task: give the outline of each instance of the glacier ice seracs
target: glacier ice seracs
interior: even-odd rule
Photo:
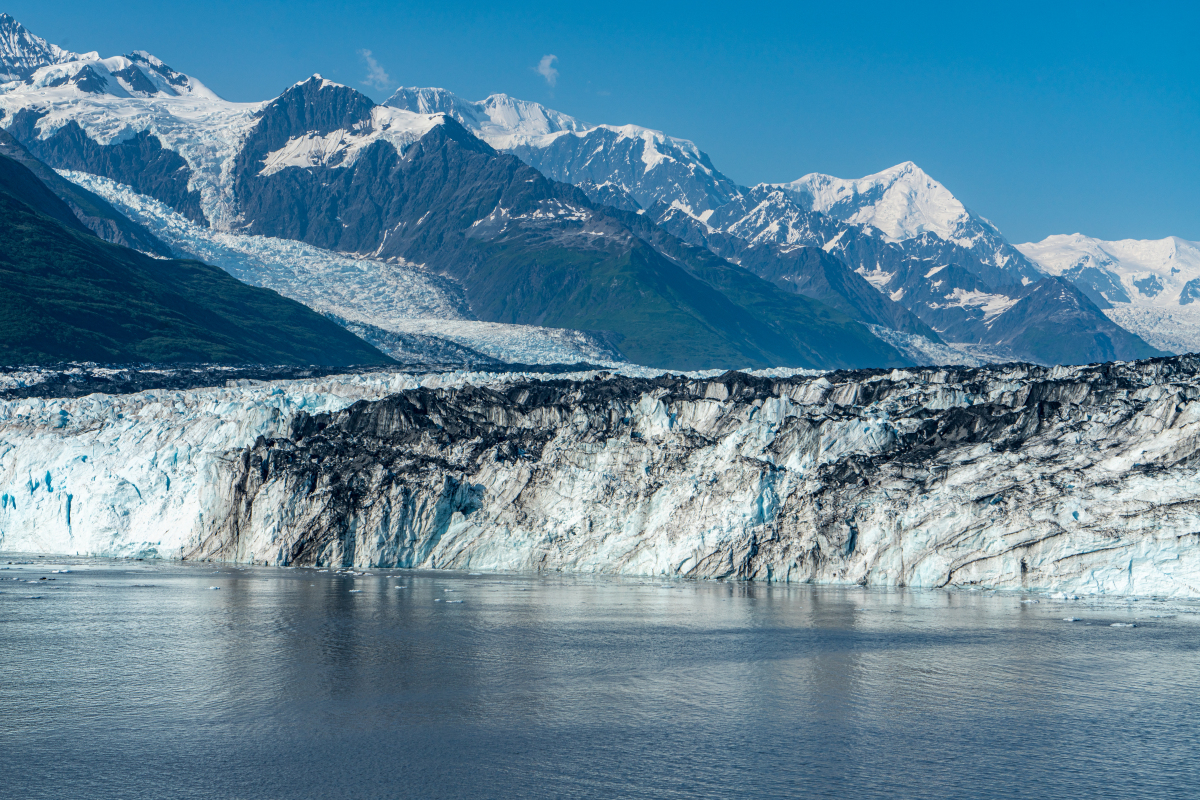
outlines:
[[[0,546],[7,550],[156,555],[274,564],[565,571],[917,587],[973,585],[1086,594],[1200,596],[1200,474],[1200,359],[1180,358],[1053,369],[1028,366],[719,376],[585,373],[554,378],[525,375],[364,375],[128,395],[8,400],[0,408]]]

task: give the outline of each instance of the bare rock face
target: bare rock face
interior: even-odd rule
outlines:
[[[326,413],[297,413],[286,436],[264,438],[224,462],[214,479],[217,497],[183,550],[186,557],[287,564],[550,570],[922,587],[971,584],[1016,588],[1185,596],[1200,594],[1200,484],[1193,461],[1200,443],[1200,360],[1183,357],[1072,368],[1011,365],[990,368],[837,372],[818,377],[757,378],[735,372],[711,379],[672,377],[640,379],[602,375],[586,381],[552,380],[407,391]]]

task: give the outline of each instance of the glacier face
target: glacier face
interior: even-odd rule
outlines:
[[[3,549],[205,558],[257,563],[572,571],[916,587],[974,585],[1068,592],[1200,596],[1200,480],[1193,462],[1200,445],[1200,359],[1178,358],[1071,368],[1001,367],[750,376],[745,374],[638,377],[593,372],[554,379],[525,375],[349,376],[118,396],[9,400],[0,409],[0,545]]]
[[[154,555],[178,558],[198,529],[207,524],[226,472],[221,465],[259,437],[285,436],[297,414],[337,411],[361,399],[379,399],[402,390],[472,379],[470,373],[415,375],[380,372],[289,380],[250,380],[234,377],[211,388],[157,389],[125,394],[92,393],[82,397],[58,396],[71,380],[96,376],[102,381],[121,371],[89,368],[61,376],[33,368],[0,374],[0,404],[0,550],[111,555]],[[152,385],[187,384],[191,377],[179,370],[163,369],[145,377]],[[495,382],[519,379],[516,375],[473,376]]]

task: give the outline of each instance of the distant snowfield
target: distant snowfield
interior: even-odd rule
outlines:
[[[197,225],[166,205],[107,178],[74,171],[59,171],[62,176],[106,199],[120,211],[150,230],[176,251],[221,268],[245,283],[274,290],[318,311],[392,331],[437,336],[507,362],[537,364],[588,362],[606,364],[622,361],[620,354],[594,335],[578,331],[523,325],[512,325],[475,321],[461,292],[453,282],[423,270],[419,265],[361,258],[336,253],[293,240],[236,234]]]
[[[1173,237],[1157,240],[1128,240],[1107,241],[1076,234],[1051,236],[1039,242],[1019,244],[1015,247],[1050,274],[1063,275],[1076,282],[1093,286],[1113,307],[1103,311],[1110,319],[1141,337],[1153,346],[1173,353],[1200,352],[1200,243]]]
[[[1179,306],[1172,308],[1148,307],[1133,305],[1119,305],[1109,309],[1104,309],[1103,313],[1115,323],[1139,336],[1153,347],[1175,354],[1200,352],[1200,308],[1192,306]]]
[[[991,363],[1001,363],[1021,360],[1014,356],[1004,348],[984,345],[952,344],[939,343],[920,335],[898,331],[881,326],[869,324],[865,326],[876,336],[902,353],[916,364],[924,366],[953,365],[976,367]]]

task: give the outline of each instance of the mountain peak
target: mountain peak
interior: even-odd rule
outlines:
[[[771,185],[786,192],[806,210],[816,211],[844,222],[875,227],[891,240],[900,241],[931,233],[949,241],[964,239],[964,230],[974,220],[988,229],[994,228],[987,221],[972,215],[955,196],[912,161],[906,161],[881,171],[858,179],[843,179],[819,173],[812,173],[790,183]]]
[[[0,17],[0,82],[5,82],[28,79],[38,68],[88,58],[99,58],[98,53],[78,54],[71,52],[52,44],[28,31],[20,22],[7,13],[2,13]]]
[[[332,87],[349,88],[324,78],[320,73],[314,72],[312,75],[292,85],[297,87],[312,84],[316,84],[318,88],[322,89],[328,87]]]
[[[502,149],[512,144],[514,140],[560,133],[564,131],[581,132],[595,127],[535,102],[516,99],[504,93],[493,93],[481,101],[468,101],[445,89],[433,88],[401,87],[384,104],[393,107],[424,114],[443,113],[454,119],[473,133]]]

